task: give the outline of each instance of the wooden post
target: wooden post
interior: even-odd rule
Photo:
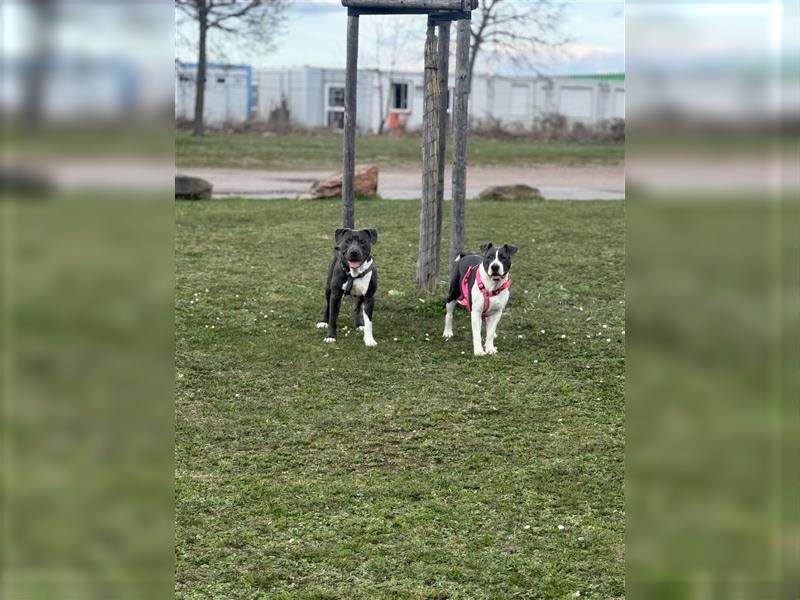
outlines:
[[[342,204],[342,221],[343,227],[354,228],[355,224],[354,203],[355,162],[356,106],[358,44],[359,26],[359,15],[348,15],[347,34],[347,50],[345,87],[343,153]]]
[[[435,261],[437,274],[440,268],[441,256],[441,241],[442,235],[443,205],[445,174],[445,156],[448,121],[449,58],[450,21],[438,25],[438,40],[437,53],[439,93],[438,102],[438,116],[439,120],[438,137],[436,206],[436,239],[435,250],[436,254]]]
[[[467,150],[469,80],[468,76],[470,41],[470,19],[462,19],[457,22],[456,71],[455,82],[455,92],[453,113],[454,146],[452,220],[451,243],[450,257],[452,262],[458,253],[464,251],[465,239],[465,217]]]
[[[439,131],[438,114],[439,104],[437,62],[435,23],[429,19],[427,29],[424,56],[425,69],[424,78],[423,126],[422,147],[422,193],[420,215],[420,235],[417,268],[417,286],[419,291],[431,293],[436,289],[439,266],[436,261],[437,253],[435,248],[437,244],[436,233],[437,216],[436,211],[437,178],[438,168],[436,163],[439,154],[437,140]]]

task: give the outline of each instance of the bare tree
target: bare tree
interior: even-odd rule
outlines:
[[[425,64],[424,85],[422,157],[423,166],[422,181],[422,193],[420,213],[420,235],[416,277],[418,290],[423,293],[434,293],[438,282],[439,268],[439,250],[441,243],[441,230],[437,228],[439,220],[438,212],[440,208],[437,202],[439,141],[440,97],[438,53],[438,39],[436,35],[436,26],[431,22],[428,22],[424,55]]]
[[[211,30],[230,36],[232,44],[242,43],[245,39],[249,45],[266,45],[273,39],[280,21],[282,12],[286,5],[285,0],[175,0],[177,9],[197,23],[198,29],[198,51],[195,100],[194,134],[200,136],[204,134],[204,107],[208,49],[208,35]]]
[[[33,48],[28,68],[24,69],[23,89],[24,95],[23,116],[27,122],[36,122],[42,118],[44,110],[44,93],[47,81],[47,71],[54,55],[54,31],[57,18],[58,4],[53,0],[34,0],[28,3],[31,10],[33,29]]]
[[[412,58],[417,59],[418,52],[408,49],[417,47],[416,41],[421,37],[418,32],[418,23],[407,17],[393,16],[373,16],[368,21],[370,29],[366,47],[371,47],[371,55],[367,59],[376,73],[380,121],[377,134],[383,134],[391,105],[391,81],[397,72],[402,61]]]
[[[468,74],[471,89],[477,57],[485,53],[490,60],[507,60],[516,65],[532,66],[534,60],[544,53],[552,51],[570,40],[561,31],[565,3],[548,0],[527,0],[523,2],[511,0],[480,0],[478,8],[473,11],[471,33],[472,40]]]

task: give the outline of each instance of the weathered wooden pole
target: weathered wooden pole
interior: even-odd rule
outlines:
[[[424,76],[423,126],[422,145],[422,193],[420,215],[420,235],[417,268],[417,286],[419,291],[430,293],[435,291],[438,278],[439,265],[436,260],[437,230],[437,159],[439,155],[438,146],[439,124],[438,120],[439,98],[438,88],[439,84],[437,69],[437,42],[435,32],[435,23],[429,18],[427,29],[424,56],[425,71]]]
[[[444,188],[445,176],[445,156],[448,121],[449,58],[450,21],[446,21],[438,25],[438,36],[437,57],[439,94],[438,103],[438,116],[439,120],[438,135],[437,174],[436,207],[436,239],[435,250],[436,254],[435,261],[437,273],[439,272],[441,260],[441,248]]]
[[[457,254],[465,249],[465,221],[467,136],[469,116],[468,111],[469,81],[468,75],[470,42],[470,19],[462,19],[457,22],[455,91],[453,111],[454,157],[452,178],[453,184],[451,246],[450,257],[452,262]]]
[[[354,200],[356,118],[358,40],[359,30],[359,16],[349,14],[347,28],[347,47],[344,114],[342,200],[342,221],[343,227],[351,228],[355,227]]]

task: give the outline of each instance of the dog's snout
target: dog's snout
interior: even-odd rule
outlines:
[[[490,267],[491,272],[496,273],[498,273],[500,270],[500,265],[496,263],[492,263]]]
[[[360,253],[358,250],[352,249],[348,252],[348,258],[354,260],[360,258]]]

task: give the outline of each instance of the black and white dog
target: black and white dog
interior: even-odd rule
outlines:
[[[490,243],[481,246],[482,255],[472,254],[459,254],[453,266],[449,292],[446,302],[446,315],[443,336],[446,341],[453,337],[453,314],[456,304],[464,305],[471,313],[471,319],[474,355],[479,356],[496,353],[495,339],[497,326],[509,297],[511,258],[517,251],[517,247],[509,244],[497,248]],[[486,330],[485,349],[481,342],[482,320],[486,320]]]
[[[378,235],[377,230],[373,229],[356,230],[343,228],[336,230],[334,236],[336,244],[333,257],[328,270],[325,294],[326,304],[317,328],[328,328],[324,342],[331,343],[336,342],[336,330],[341,301],[344,295],[352,295],[355,300],[355,326],[358,331],[363,331],[365,345],[370,347],[378,345],[373,336],[373,320],[374,298],[377,287],[377,269],[372,256],[372,246],[377,243]]]

